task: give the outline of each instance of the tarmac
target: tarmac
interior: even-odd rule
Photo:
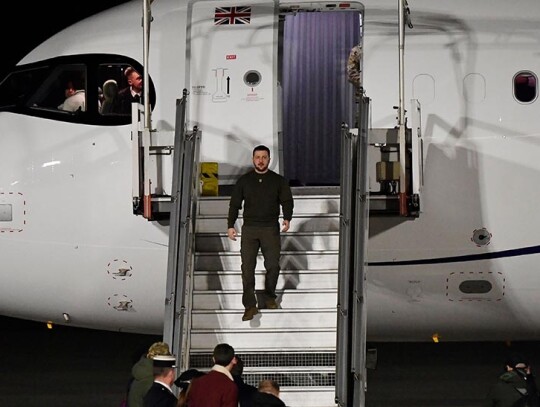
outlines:
[[[1,331],[0,342],[0,407],[119,407],[125,395],[132,365],[153,342],[160,340],[159,336],[142,335],[57,326],[50,331],[44,323],[30,322],[0,316]]]
[[[44,324],[0,317],[1,328],[0,345],[0,407],[119,407],[125,395],[132,365],[152,342],[161,340],[161,336],[122,333],[58,326],[49,331]],[[517,342],[512,344],[499,342],[465,343],[369,343],[368,348],[377,350],[377,362],[374,369],[368,369],[365,407],[479,407],[490,386],[501,372],[507,355],[514,350],[523,354],[529,359],[534,373],[540,366],[540,342]]]

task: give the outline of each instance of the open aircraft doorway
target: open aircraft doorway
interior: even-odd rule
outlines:
[[[361,42],[363,5],[348,2],[345,9],[341,9],[335,4],[307,3],[298,5],[280,5],[279,34],[279,68],[278,80],[282,87],[281,104],[281,145],[283,149],[283,161],[284,173],[293,185],[320,186],[339,185],[339,168],[342,122],[353,128],[355,104],[354,90],[347,78],[347,61],[351,48]]]

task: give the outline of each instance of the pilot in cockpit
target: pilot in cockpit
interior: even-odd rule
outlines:
[[[85,111],[85,106],[86,98],[83,81],[76,78],[67,81],[66,86],[64,93],[65,99],[63,103],[58,106],[58,109],[66,111],[74,112],[79,111]]]

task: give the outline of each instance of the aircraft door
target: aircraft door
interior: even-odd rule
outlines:
[[[234,2],[234,6],[223,1],[196,1],[189,4],[190,22],[188,29],[187,82],[190,95],[190,103],[188,111],[188,123],[190,127],[197,125],[202,132],[201,141],[201,162],[218,162],[219,185],[234,184],[239,175],[251,166],[252,149],[260,143],[270,147],[272,160],[270,166],[273,171],[280,172],[278,137],[278,123],[276,114],[277,96],[277,18],[276,5],[269,1]]]

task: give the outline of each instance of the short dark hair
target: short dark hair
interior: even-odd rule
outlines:
[[[217,345],[214,349],[213,354],[214,362],[218,365],[225,366],[229,365],[235,356],[235,352],[233,347],[226,343],[222,343]]]
[[[72,88],[76,90],[84,90],[85,88],[85,81],[84,76],[85,75],[80,72],[73,72],[67,79],[66,77],[65,84],[66,82],[65,88]]]
[[[523,364],[527,366],[529,365],[528,361],[527,360],[522,354],[518,353],[513,353],[508,356],[508,357],[506,361],[506,365],[511,367],[511,368],[515,369],[518,364]]]
[[[153,369],[153,376],[156,377],[161,376],[165,376],[170,371],[175,369],[171,367],[158,367],[154,366]]]
[[[258,151],[265,151],[267,152],[269,157],[270,157],[270,150],[267,146],[263,145],[257,145],[253,150],[253,151],[252,155],[255,155],[255,152]]]
[[[280,388],[279,384],[275,381],[270,379],[265,379],[260,381],[258,386],[258,390],[264,392],[273,392],[271,391],[279,392]]]
[[[130,66],[125,69],[124,74],[127,80],[131,75],[132,73],[136,72],[139,73],[131,66]]]
[[[236,356],[237,363],[234,365],[231,371],[231,374],[234,376],[242,376],[244,364],[241,358],[237,355]]]

